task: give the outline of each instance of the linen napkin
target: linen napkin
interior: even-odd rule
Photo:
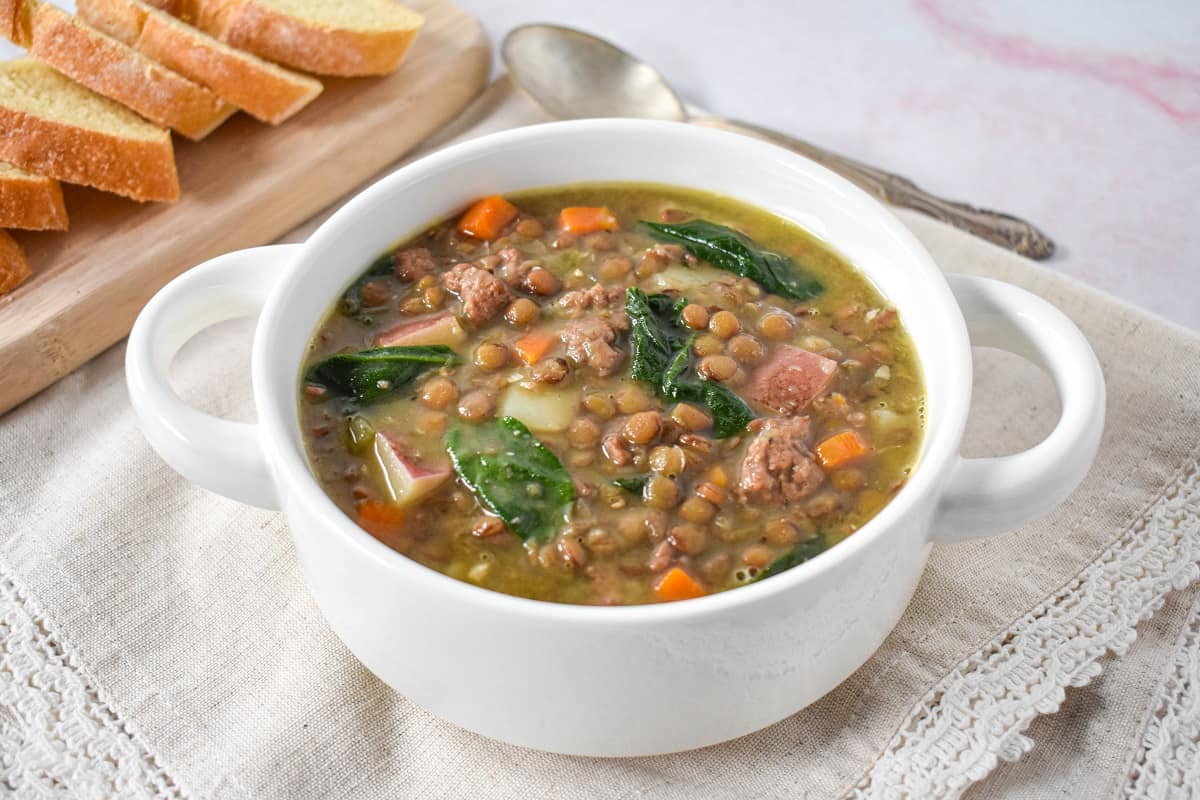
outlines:
[[[895,631],[869,662],[818,703],[759,733],[700,751],[652,758],[608,760],[565,757],[516,748],[467,733],[424,713],[365,671],[327,628],[307,591],[281,515],[248,508],[189,486],[155,456],[137,430],[125,391],[120,345],[0,420],[0,785],[22,797],[394,798],[713,798],[956,797],[1010,760],[969,796],[1160,796],[1189,779],[1187,743],[1199,638],[1194,588],[1182,593],[1200,574],[1200,337],[1094,290],[925,218],[901,215],[944,269],[1005,279],[1047,298],[1080,324],[1098,354],[1108,383],[1108,423],[1095,466],[1081,488],[1053,514],[1004,536],[935,549],[915,597]],[[1005,454],[1033,444],[1053,426],[1058,408],[1050,380],[1010,355],[976,350],[975,398],[964,454]],[[237,321],[190,342],[172,370],[179,392],[201,408],[240,420],[254,416],[247,375],[251,324]],[[502,82],[487,93],[452,133],[461,137],[540,120],[536,111]],[[302,240],[311,224],[287,238]]]

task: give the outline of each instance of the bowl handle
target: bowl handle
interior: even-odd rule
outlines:
[[[970,540],[1013,529],[1044,514],[1061,504],[1086,476],[1099,445],[1105,413],[1105,386],[1100,366],[1084,335],[1060,310],[1030,292],[996,280],[955,274],[946,276],[965,317],[972,346],[997,348],[1021,356],[1045,370],[1055,381],[1062,409],[1057,426],[1042,442],[1023,452],[1003,457],[959,459],[949,479],[929,538],[939,543]]]
[[[276,488],[258,437],[258,425],[221,419],[188,406],[169,385],[168,370],[179,349],[196,334],[220,322],[236,318],[257,317],[283,269],[289,265],[302,246],[293,244],[262,247],[233,252],[200,264],[174,279],[155,295],[140,313],[130,334],[126,354],[126,379],[131,402],[144,435],[161,457],[187,480],[226,497],[264,508],[279,508]]]

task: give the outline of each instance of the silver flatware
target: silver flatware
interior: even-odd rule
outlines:
[[[573,28],[537,23],[512,29],[502,44],[502,57],[515,84],[550,115],[560,119],[624,117],[682,121],[729,130],[770,141],[799,153],[831,169],[885,202],[920,212],[1032,259],[1046,259],[1054,253],[1055,243],[1032,224],[1014,216],[938,197],[924,190],[906,178],[838,154],[785,134],[743,121],[711,116],[693,116],[660,73],[648,64],[603,39]]]

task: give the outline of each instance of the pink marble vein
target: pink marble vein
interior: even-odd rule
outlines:
[[[915,8],[941,30],[967,48],[980,51],[998,61],[1023,67],[1047,69],[1084,76],[1126,89],[1149,102],[1176,120],[1188,122],[1200,119],[1200,72],[1167,62],[1154,62],[1123,53],[1075,51],[1039,42],[1020,36],[995,32],[960,18],[961,14],[941,0],[914,0]]]

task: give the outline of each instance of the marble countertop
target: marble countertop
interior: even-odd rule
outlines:
[[[1165,0],[1149,5],[1103,0],[1057,3],[1017,0],[1000,5],[979,0],[920,0],[883,4],[865,0],[818,4],[764,0],[731,17],[728,4],[698,0],[612,1],[603,3],[568,3],[561,0],[456,0],[479,17],[497,43],[513,26],[538,20],[566,24],[600,34],[655,64],[686,98],[712,111],[769,125],[910,177],[933,192],[1026,217],[1056,238],[1060,251],[1048,265],[1196,330],[1200,325],[1200,4],[1186,0]]]
[[[1055,3],[1015,0],[999,5],[981,0],[911,0],[883,4],[867,0],[804,4],[788,0],[758,0],[733,17],[727,4],[703,0],[611,0],[600,4],[559,0],[457,0],[480,19],[497,43],[510,28],[531,21],[552,21],[594,31],[655,64],[687,99],[713,112],[766,124],[906,176],[939,194],[1023,216],[1047,231],[1060,245],[1050,266],[1191,328],[1200,329],[1200,19],[1200,4],[1190,0],[1161,0],[1151,5],[1102,0]],[[0,60],[17,54],[16,48],[0,41]]]

